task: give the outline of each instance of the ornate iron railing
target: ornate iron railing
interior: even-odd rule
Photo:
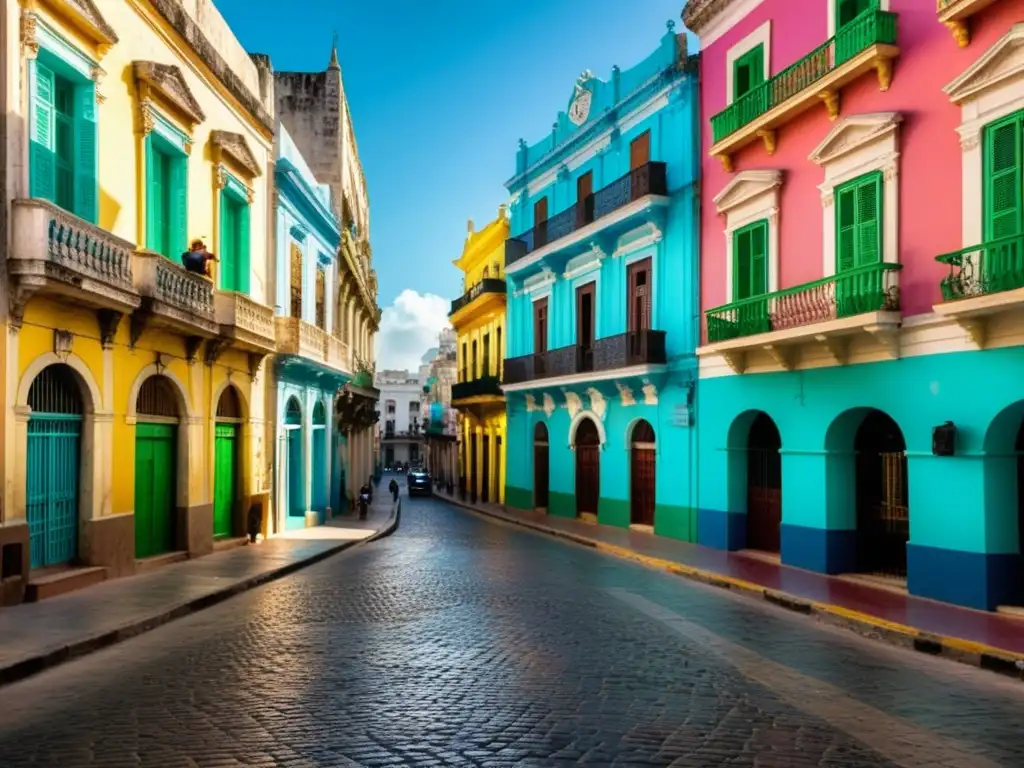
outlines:
[[[650,162],[633,170],[565,210],[512,240],[521,243],[521,247],[506,250],[506,265],[512,264],[535,250],[554,242],[610,214],[629,203],[649,195],[667,195],[667,183],[666,166],[661,162]]]
[[[871,46],[877,44],[895,44],[897,39],[897,14],[871,8],[842,28],[837,34],[796,62],[737,99],[724,110],[711,117],[711,122],[714,142],[720,141],[813,85],[847,61]]]
[[[472,397],[492,395],[500,396],[501,394],[499,377],[493,376],[485,376],[472,380],[459,382],[452,385],[452,401],[460,400]]]
[[[899,309],[898,274],[902,264],[878,263],[853,269],[819,280],[763,295],[744,299],[705,311],[707,343],[714,343],[758,334],[804,326],[875,311],[895,311]]]
[[[485,278],[475,284],[460,297],[451,302],[450,315],[455,313],[475,300],[485,293],[506,293],[506,285],[504,280],[499,278]]]
[[[995,239],[982,244],[936,257],[937,261],[949,267],[949,272],[940,285],[944,301],[948,301],[1002,292],[1024,287],[1024,233],[1016,235]]]
[[[544,352],[506,359],[504,384],[516,384],[543,379],[590,372],[610,372],[638,365],[657,365],[666,363],[665,331],[643,330],[597,339],[591,347],[571,345]]]

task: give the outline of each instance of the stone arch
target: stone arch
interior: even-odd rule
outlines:
[[[632,445],[634,437],[635,431],[644,423],[648,425],[654,435],[654,443],[656,452],[660,452],[661,445],[657,438],[657,431],[650,420],[641,416],[637,416],[629,421],[624,431],[624,449],[628,454],[632,449]]]
[[[96,380],[87,364],[79,357],[72,354],[65,359],[52,352],[48,352],[38,356],[26,368],[19,383],[16,400],[16,407],[27,408],[29,391],[33,383],[39,374],[50,365],[61,364],[68,366],[75,374],[75,379],[81,391],[83,406],[86,414],[94,414],[98,412],[103,412],[102,403],[102,397]]]
[[[569,449],[574,449],[576,434],[580,424],[586,419],[593,421],[599,437],[599,445],[602,450],[607,443],[607,434],[603,422],[593,411],[587,410],[580,410],[570,423],[568,431],[569,445]]]
[[[229,389],[233,389],[241,409],[241,413],[239,417],[243,422],[248,421],[251,412],[250,407],[249,400],[245,391],[230,379],[226,379],[214,389],[211,401],[214,416],[216,415],[221,399]]]
[[[1003,408],[994,416],[985,431],[982,442],[982,451],[988,455],[1006,455],[1014,453],[1018,431],[1024,419],[1024,398]]]
[[[144,367],[137,375],[129,391],[126,415],[127,419],[137,419],[138,414],[137,409],[138,396],[143,384],[148,378],[158,375],[162,376],[171,383],[182,423],[186,423],[193,415],[192,409],[189,402],[188,391],[181,379],[169,369],[160,367],[154,363]]]

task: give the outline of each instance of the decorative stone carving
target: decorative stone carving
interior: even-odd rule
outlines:
[[[62,361],[66,363],[71,354],[74,340],[74,335],[71,331],[55,329],[53,341],[54,352]]]
[[[21,18],[21,29],[20,40],[25,58],[30,60],[34,59],[38,56],[39,48],[39,44],[36,39],[37,25],[37,19],[34,13],[23,11]]]
[[[809,156],[810,160],[820,166],[824,166],[853,151],[894,134],[903,118],[899,112],[881,112],[849,115],[836,125]]]
[[[248,172],[251,179],[260,176],[262,172],[258,162],[244,138],[241,134],[223,130],[212,130],[210,136],[210,141],[217,152],[228,157]]]
[[[545,393],[543,396],[543,410],[547,418],[550,418],[554,412],[556,407],[553,397],[549,394]]]
[[[645,405],[658,405],[658,394],[657,389],[653,383],[645,380],[642,389]]]
[[[606,401],[602,393],[595,388],[592,387],[585,390],[590,399],[591,409],[603,422],[607,407]]]
[[[981,137],[980,131],[977,131],[961,136],[960,143],[962,152],[966,153],[975,149],[980,145]]]
[[[562,390],[566,400],[566,406],[569,412],[570,419],[574,418],[582,409],[582,401],[580,397],[577,393],[567,390]]]
[[[152,108],[152,103],[147,99],[140,102],[140,129],[143,136],[148,135],[154,129],[155,123]]]
[[[151,90],[157,92],[187,119],[191,127],[205,120],[205,115],[201,107],[189,88],[179,68],[174,65],[166,65],[150,61],[137,60],[133,62],[133,73],[144,101]]]
[[[632,389],[628,386],[620,382],[616,381],[615,383],[620,395],[620,401],[623,406],[626,407],[635,405],[636,403]]]
[[[535,412],[542,409],[538,407],[535,396],[532,394],[525,394],[525,400],[527,412]]]

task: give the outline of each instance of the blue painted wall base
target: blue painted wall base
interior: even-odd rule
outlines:
[[[856,571],[856,556],[857,534],[852,530],[833,530],[783,524],[781,528],[781,560],[786,565],[831,575]]]
[[[991,554],[973,553],[908,544],[908,591],[913,595],[982,610],[993,610],[1000,605],[1020,604],[1024,596],[1021,556],[1017,554]]]
[[[745,548],[746,544],[746,515],[741,513],[729,513],[716,510],[704,509],[698,509],[698,544],[711,548],[734,551]]]

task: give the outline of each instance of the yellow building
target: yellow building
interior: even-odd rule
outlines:
[[[462,256],[453,263],[464,272],[463,295],[452,303],[449,319],[457,334],[457,382],[452,388],[452,405],[461,415],[460,436],[461,485],[473,501],[504,503],[506,455],[506,426],[505,403],[500,384],[504,364],[506,289],[504,274],[504,250],[509,231],[505,206],[500,206],[497,218],[477,233],[471,220]]]
[[[0,515],[0,547],[6,602],[64,590],[157,563],[212,552],[215,540],[241,536],[254,501],[267,507],[264,359],[275,347],[274,315],[268,303],[268,184],[273,145],[273,88],[267,65],[254,64],[211,4],[174,0],[107,0],[101,3],[25,0],[5,3],[4,98],[9,156],[6,171],[10,252],[4,389],[4,495]],[[185,270],[181,256],[196,239],[217,256],[210,277]]]

